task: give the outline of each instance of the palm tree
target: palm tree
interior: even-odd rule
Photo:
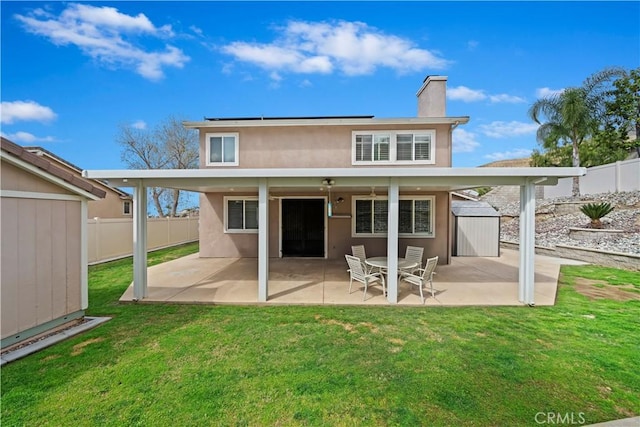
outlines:
[[[572,166],[580,167],[579,146],[591,136],[599,125],[604,103],[605,86],[613,78],[625,75],[624,69],[618,68],[608,68],[591,76],[584,81],[582,87],[568,88],[558,94],[539,99],[533,103],[529,110],[529,117],[540,125],[537,132],[537,140],[546,147],[572,145]],[[574,196],[579,196],[579,178],[574,176],[572,192]]]

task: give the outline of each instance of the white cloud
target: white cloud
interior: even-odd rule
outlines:
[[[142,130],[147,128],[147,125],[145,121],[141,120],[137,120],[131,124],[132,129],[133,128]]]
[[[452,140],[453,144],[452,151],[455,153],[469,152],[473,152],[476,148],[480,146],[480,143],[476,141],[476,134],[462,129],[458,128],[453,131]]]
[[[474,40],[470,40],[467,42],[467,46],[468,50],[472,51],[476,49],[479,44],[479,42]]]
[[[57,116],[51,108],[39,104],[33,101],[16,101],[10,102],[2,101],[0,108],[0,122],[4,124],[11,124],[17,121],[33,121],[44,122],[54,120]]]
[[[558,95],[564,91],[564,89],[551,89],[547,87],[542,87],[544,88],[540,88],[536,89],[536,96],[539,98],[544,98],[552,96]]]
[[[499,94],[497,95],[490,95],[489,98],[490,102],[495,103],[523,103],[527,101],[523,98],[516,96],[505,94]]]
[[[500,152],[496,152],[485,155],[484,157],[493,161],[512,159],[525,158],[530,157],[532,151],[529,149],[516,149],[510,151]]]
[[[1,133],[2,136],[8,139],[13,142],[18,143],[31,144],[35,142],[53,142],[56,140],[52,136],[38,137],[28,132],[18,131],[18,132],[10,134]]]
[[[194,25],[192,25],[188,28],[197,35],[199,36],[203,36],[203,30],[198,27]]]
[[[447,90],[447,99],[462,101],[467,103],[488,100],[492,103],[523,103],[527,100],[517,96],[506,94],[487,94],[483,89],[474,89],[464,86],[456,86],[458,87],[453,87]]]
[[[142,34],[162,39],[174,36],[170,25],[157,27],[142,13],[134,17],[121,13],[114,7],[100,7],[71,3],[58,17],[42,9],[37,9],[29,15],[15,15],[28,32],[46,37],[55,45],[75,45],[86,55],[112,67],[131,68],[146,79],[158,80],[164,77],[163,67],[182,68],[190,58],[174,46],[166,45],[164,51],[150,51],[134,44],[135,36]]]
[[[457,86],[459,87],[454,87],[447,90],[447,98],[454,100],[459,100],[465,102],[471,102],[480,101],[486,99],[487,97],[483,90],[477,90],[471,89],[465,86]]]
[[[254,43],[237,41],[222,47],[222,51],[232,56],[237,60],[250,63],[270,71],[274,71],[306,74],[317,73],[328,74],[337,70],[349,76],[370,74],[381,68],[390,68],[401,74],[428,69],[442,69],[447,67],[450,61],[442,58],[435,52],[419,48],[411,41],[397,36],[385,34],[377,29],[360,22],[316,22],[291,21],[284,27],[279,29],[279,37],[271,43]]]
[[[500,121],[495,121],[485,125],[480,125],[478,128],[480,132],[489,137],[497,138],[501,138],[519,136],[535,133],[540,125],[533,123],[527,123],[515,121],[508,122]]]

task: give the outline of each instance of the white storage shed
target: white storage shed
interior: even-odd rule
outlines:
[[[486,202],[479,201],[453,200],[451,210],[452,210],[454,230],[453,249],[452,256],[500,256],[500,214],[490,205]]]

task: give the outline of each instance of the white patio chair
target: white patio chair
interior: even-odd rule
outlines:
[[[364,269],[366,273],[371,273],[372,269],[372,267],[366,264],[366,253],[365,246],[363,245],[356,245],[358,246],[353,246],[351,247],[352,251],[352,255],[358,258],[362,264],[363,268]]]
[[[414,273],[422,268],[422,263],[424,248],[420,247],[411,246],[407,246],[405,254],[405,260],[410,262],[414,262],[418,265],[410,268],[402,269],[400,272]]]
[[[349,293],[351,293],[352,283],[355,280],[364,284],[364,288],[363,301],[366,300],[367,290],[369,285],[381,284],[384,292],[386,295],[386,287],[383,275],[380,273],[367,273],[364,269],[363,265],[357,257],[345,254],[345,257],[349,266],[350,280]]]
[[[423,288],[428,281],[430,285],[431,296],[434,297],[433,282],[433,275],[437,273],[434,272],[438,262],[438,256],[428,259],[426,265],[424,269],[419,269],[417,274],[405,272],[401,273],[401,281],[403,280],[411,284],[419,287],[421,299],[422,303],[424,304]]]

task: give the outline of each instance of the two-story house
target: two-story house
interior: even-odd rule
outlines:
[[[385,255],[388,225],[387,220],[389,210],[388,189],[389,183],[385,171],[369,176],[368,169],[377,168],[383,170],[402,169],[451,168],[451,134],[454,127],[467,122],[469,117],[445,117],[446,76],[428,77],[418,92],[418,117],[409,119],[380,119],[372,116],[213,118],[185,125],[200,131],[200,168],[205,169],[271,170],[302,169],[352,170],[356,175],[348,178],[336,172],[314,179],[302,178],[284,183],[269,185],[269,253],[271,257],[312,257],[343,258],[353,244],[364,244],[372,255]],[[258,195],[256,190],[230,186],[202,193],[200,199],[200,255],[204,257],[256,257],[258,253]],[[448,191],[418,183],[399,187],[398,214],[399,251],[408,245],[418,245],[425,248],[425,253],[447,262],[450,256],[450,197]]]
[[[533,304],[533,274],[535,185],[554,185],[559,177],[585,174],[581,168],[452,168],[452,130],[468,122],[469,117],[446,117],[446,76],[428,76],[417,93],[417,117],[379,118],[370,116],[278,117],[210,118],[201,121],[184,123],[185,127],[198,129],[200,134],[200,170],[126,171],[85,171],[85,177],[110,180],[111,185],[134,187],[134,212],[136,248],[134,252],[134,295],[138,300],[146,296],[146,255],[145,249],[146,188],[154,186],[200,191],[200,257],[258,257],[258,301],[268,301],[269,259],[275,257],[299,257],[342,258],[356,244],[365,244],[368,255],[385,255],[389,258],[388,301],[397,303],[397,259],[407,245],[424,246],[425,257],[438,256],[441,263],[450,263],[452,249],[451,193],[456,190],[491,185],[520,185],[523,218],[521,230],[520,301]]]

